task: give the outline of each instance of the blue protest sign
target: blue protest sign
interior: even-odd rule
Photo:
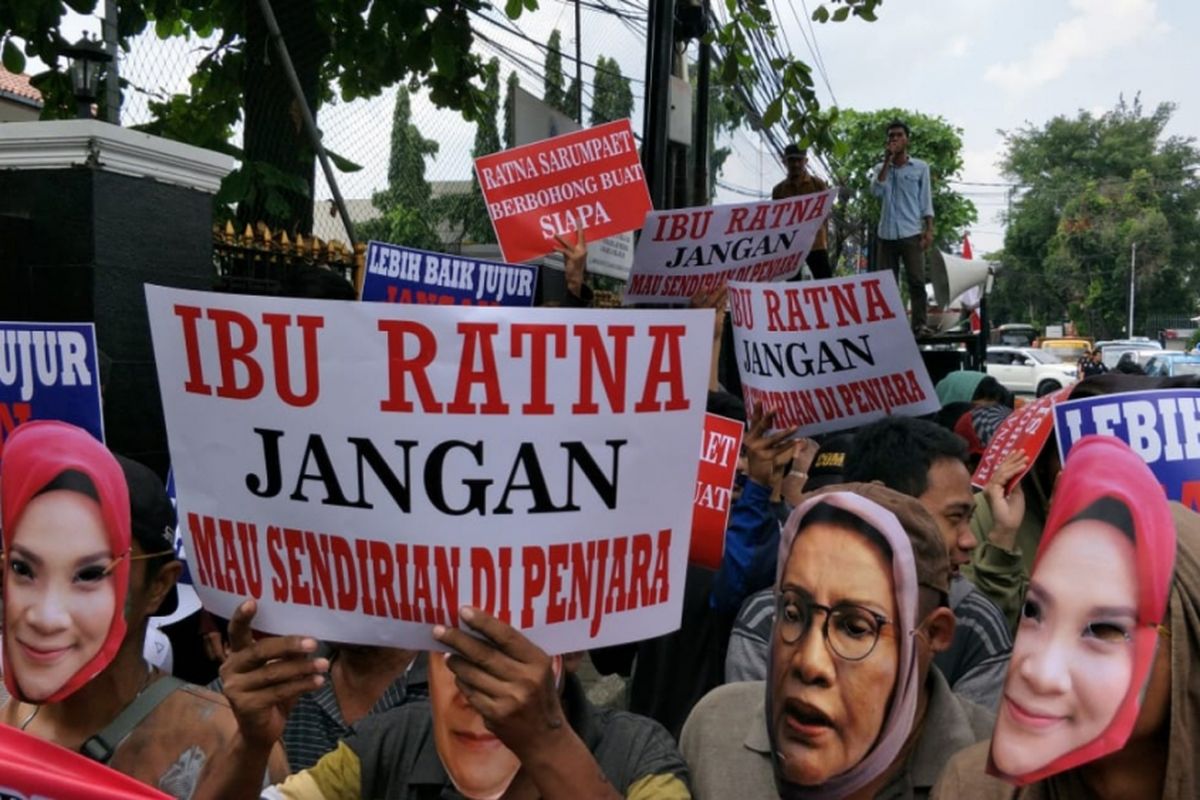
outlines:
[[[371,241],[367,247],[366,268],[361,299],[367,301],[444,305],[533,306],[537,267],[468,258]]]
[[[1095,434],[1115,436],[1128,444],[1132,450],[1143,458],[1164,488],[1168,497],[1200,511],[1200,389],[1170,389],[1109,395],[1064,402],[1055,407],[1055,426],[1060,455],[1064,462],[1073,444],[1085,436]]]
[[[0,322],[0,453],[4,442],[17,425],[33,420],[44,419],[65,421],[87,430],[100,441],[104,440],[98,359],[94,326],[90,323],[54,323]]]

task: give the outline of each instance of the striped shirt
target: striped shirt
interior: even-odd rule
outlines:
[[[952,581],[949,601],[957,622],[954,639],[949,650],[934,655],[934,662],[945,676],[956,694],[993,711],[997,708],[1013,644],[1005,619],[997,607],[968,581],[960,576]],[[774,589],[767,589],[750,596],[743,605],[732,631],[726,659],[726,682],[767,680],[769,643],[775,615]]]
[[[335,750],[339,742],[354,733],[355,727],[346,723],[337,700],[332,681],[326,681],[320,688],[300,697],[288,718],[282,737],[291,772],[298,772],[313,766],[326,754]],[[408,670],[389,685],[363,721],[413,700],[427,697],[427,653],[421,652]],[[221,683],[219,678],[208,687],[221,692]]]

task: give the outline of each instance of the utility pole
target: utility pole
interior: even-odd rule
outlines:
[[[1131,250],[1130,287],[1129,303],[1128,324],[1127,331],[1130,338],[1134,336],[1135,307],[1136,275],[1136,265],[1137,243],[1133,242]]]
[[[575,23],[576,71],[575,79],[576,87],[576,95],[575,102],[577,110],[577,121],[581,126],[583,122],[583,103],[581,43],[581,9],[580,0],[575,0]]]
[[[694,121],[693,144],[693,171],[694,181],[692,206],[708,205],[710,201],[709,193],[710,147],[710,94],[711,72],[711,47],[702,33],[698,47],[696,103]],[[703,0],[702,10],[703,32],[707,32],[711,13],[710,0]]]
[[[642,157],[642,164],[653,206],[657,209],[669,208],[668,164],[670,85],[674,47],[674,18],[675,0],[649,0],[648,12]]]
[[[117,19],[118,15],[117,0],[105,0],[104,17],[102,24],[102,39],[111,59],[106,69],[105,96],[104,108],[106,121],[116,125],[120,125],[120,90],[119,71],[120,55],[118,51],[118,30]]]

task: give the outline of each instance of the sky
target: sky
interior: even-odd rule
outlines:
[[[1167,133],[1185,136],[1200,135],[1200,96],[1193,85],[1200,72],[1200,51],[1190,34],[1200,30],[1200,3],[1189,0],[894,0],[881,4],[877,22],[805,23],[817,0],[778,0],[782,45],[803,61],[815,61],[800,28],[819,46],[828,82],[816,80],[821,103],[866,111],[893,106],[941,116],[962,130],[965,166],[956,187],[976,203],[980,217],[970,234],[976,254],[1001,248],[1007,193],[1005,186],[969,185],[1004,183],[998,164],[1005,148],[1002,132],[1040,125],[1057,115],[1074,115],[1081,109],[1103,114],[1123,94],[1128,100],[1140,92],[1145,108],[1169,101],[1179,106]],[[331,149],[365,166],[362,171],[338,178],[345,197],[367,197],[385,184],[393,92],[380,97],[322,108],[318,119]],[[645,55],[644,20],[622,20],[586,7],[582,11],[581,57],[587,66],[603,55],[616,59],[632,81],[635,97],[634,128],[640,132]],[[433,179],[469,178],[474,126],[418,95],[413,102],[413,119],[425,136],[439,142],[439,153],[429,161],[427,176]],[[734,148],[722,175],[716,202],[738,202],[765,193],[782,177],[782,168],[754,131],[742,130],[725,142]],[[159,42],[150,36],[140,41],[122,69],[139,84],[176,92],[185,88],[188,69],[203,53],[198,42]],[[561,29],[566,54],[574,54],[574,5],[568,0],[541,0],[540,7],[511,24],[531,40],[545,43],[554,27]],[[516,69],[523,85],[540,96],[543,51],[500,25],[476,20],[478,30],[525,61],[525,68],[505,55],[503,73]],[[135,99],[124,112],[123,125],[145,121],[145,103]],[[79,30],[99,31],[98,18],[77,18],[68,29],[72,39]],[[636,16],[646,0],[603,0]],[[477,39],[476,50],[488,58],[497,53],[494,46]],[[585,65],[584,75],[589,95],[592,69]],[[317,196],[330,196],[322,178]],[[564,63],[569,80],[574,64]]]

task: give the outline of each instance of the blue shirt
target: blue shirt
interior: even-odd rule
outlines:
[[[923,229],[923,217],[933,217],[930,173],[928,164],[920,159],[910,157],[904,165],[890,167],[884,181],[880,182],[876,176],[871,182],[871,192],[882,200],[882,209],[877,235],[882,239],[895,240],[922,234]]]

